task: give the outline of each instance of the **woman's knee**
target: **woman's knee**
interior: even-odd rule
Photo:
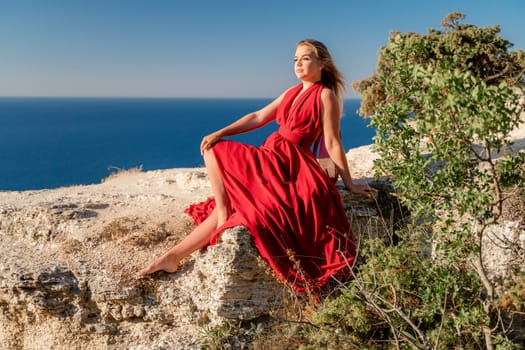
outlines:
[[[211,148],[205,151],[204,152],[203,156],[205,164],[207,165],[211,163],[216,163],[215,155],[212,149]]]
[[[211,154],[213,154],[213,152],[211,148],[207,149],[206,149],[203,154],[203,158],[205,159],[210,157]]]

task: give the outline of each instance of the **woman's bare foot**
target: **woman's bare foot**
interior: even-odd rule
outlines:
[[[177,271],[179,260],[173,254],[167,253],[162,256],[156,259],[152,262],[145,268],[138,273],[138,277],[143,277],[147,275],[152,274],[158,271],[165,271],[169,273],[173,273]]]

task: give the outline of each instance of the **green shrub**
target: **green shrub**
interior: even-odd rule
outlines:
[[[524,153],[511,153],[497,160],[512,144],[509,134],[519,123],[523,106],[518,103],[519,94],[523,91],[525,56],[523,51],[510,51],[511,44],[499,36],[499,26],[483,28],[459,23],[465,15],[454,13],[445,18],[442,31],[431,28],[427,34],[392,32],[387,45],[380,50],[377,73],[353,85],[362,95],[361,113],[370,117],[371,125],[376,126],[375,149],[380,156],[375,165],[378,173],[390,175],[403,203],[409,208],[415,220],[424,221],[433,227],[433,259],[419,259],[401,250],[409,247],[382,248],[368,261],[379,273],[374,280],[386,273],[390,280],[387,289],[362,285],[358,291],[384,302],[376,306],[381,318],[388,322],[395,341],[418,348],[429,348],[455,340],[463,348],[505,347],[513,345],[507,327],[501,319],[494,282],[488,278],[482,253],[487,243],[486,237],[487,228],[499,222],[507,196],[525,185]],[[362,267],[355,281],[366,280],[370,272]],[[412,309],[408,304],[407,293],[414,293]],[[392,273],[399,264],[399,276]]]

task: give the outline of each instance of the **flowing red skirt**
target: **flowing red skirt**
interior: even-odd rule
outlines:
[[[355,248],[352,232],[336,187],[320,166],[311,151],[287,139],[280,132],[274,132],[261,147],[257,147],[232,141],[221,141],[214,145],[213,149],[224,183],[225,188],[234,209],[234,213],[223,226],[213,232],[210,244],[215,244],[224,229],[240,225],[247,227],[259,252],[280,278],[287,281],[298,291],[316,290],[324,285],[332,277],[345,278],[349,276],[351,266],[355,257]],[[201,203],[191,205],[186,211],[195,221],[197,225],[209,216],[215,205],[214,200],[211,198]]]

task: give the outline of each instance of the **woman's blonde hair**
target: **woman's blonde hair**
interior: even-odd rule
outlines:
[[[305,45],[314,49],[317,57],[321,62],[323,66],[321,81],[326,87],[332,89],[338,98],[342,101],[345,88],[345,83],[343,75],[336,66],[326,46],[322,43],[313,39],[305,39],[300,41],[296,44],[296,48]]]

